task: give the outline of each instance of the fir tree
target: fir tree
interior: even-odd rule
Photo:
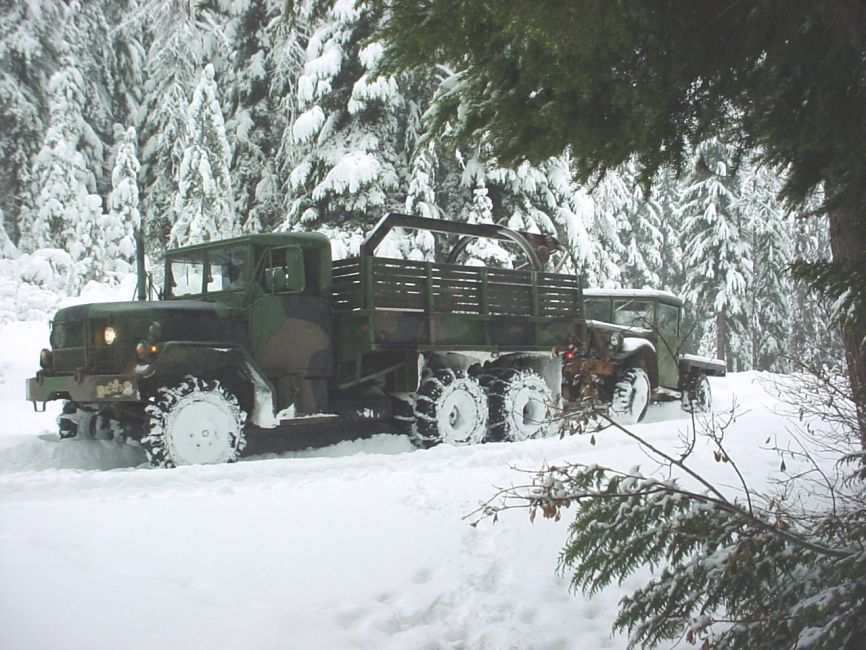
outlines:
[[[749,296],[753,270],[749,237],[744,218],[740,211],[740,194],[739,181],[731,164],[731,150],[721,141],[714,138],[700,144],[693,169],[688,176],[682,203],[684,266],[688,271],[685,292],[687,300],[694,308],[700,324],[698,330],[703,351],[727,361],[729,370],[748,369],[751,363],[751,338],[748,329],[749,317]]]
[[[179,169],[178,182],[178,194],[175,204],[175,222],[171,231],[170,246],[180,246],[227,238],[237,235],[239,231],[232,204],[232,189],[229,168],[230,152],[225,133],[225,127],[219,102],[213,66],[208,64],[205,68],[187,111],[187,118],[184,155]]]
[[[87,168],[84,155],[78,151],[79,143],[92,133],[82,117],[84,99],[81,74],[69,61],[66,66],[53,75],[49,85],[51,93],[49,125],[42,148],[37,156],[32,169],[34,205],[26,220],[21,244],[26,253],[41,248],[61,248],[70,254],[74,269],[67,290],[74,294],[90,276],[87,259],[92,241],[92,230],[101,210],[101,199],[90,191],[95,185],[94,175]]]
[[[32,202],[30,175],[34,158],[44,142],[49,94],[47,88],[51,71],[57,68],[64,42],[58,37],[57,26],[63,22],[64,4],[58,0],[38,3],[7,2],[0,9],[0,79],[0,196],[0,207],[6,215],[8,231],[14,241],[18,241],[21,231],[19,221]]]
[[[620,169],[623,183],[630,194],[628,205],[620,233],[623,246],[622,272],[624,285],[628,287],[658,289],[662,288],[661,275],[664,266],[665,244],[663,230],[664,215],[657,194],[652,187],[648,188],[641,185],[635,161],[631,161]]]
[[[788,267],[792,260],[791,226],[784,208],[777,198],[782,182],[780,171],[762,166],[745,172],[742,211],[748,216],[751,233],[752,274],[750,315],[751,321],[749,328],[752,338],[752,367],[759,370],[789,371],[791,367],[790,342],[793,287]]]
[[[101,250],[94,252],[97,262],[104,259],[103,266],[106,279],[115,280],[121,275],[130,271],[135,255],[135,233],[141,226],[137,177],[140,167],[136,154],[136,132],[133,126],[123,131],[118,125],[117,132],[117,140],[112,177],[112,189],[109,201],[109,210],[102,220],[98,239]]]
[[[231,117],[226,121],[226,132],[233,150],[231,170],[234,192],[234,209],[242,221],[243,230],[247,232],[260,232],[266,226],[271,228],[276,220],[282,197],[278,196],[279,186],[275,165],[275,154],[286,119],[277,107],[278,97],[271,95],[271,81],[274,76],[273,38],[280,35],[271,25],[284,22],[279,18],[280,5],[270,0],[253,0],[233,8],[234,12],[226,28],[226,38],[230,42],[229,65],[226,76],[226,99]]]
[[[395,77],[377,75],[374,70],[383,49],[379,43],[368,40],[380,15],[372,13],[366,2],[336,2],[315,26],[307,44],[304,69],[297,85],[298,115],[292,126],[292,140],[299,153],[289,177],[293,198],[281,229],[309,229],[325,222],[356,231],[372,225],[384,213],[398,209],[404,202],[405,185],[401,180],[401,169],[410,156],[402,147],[401,136],[404,127],[402,113],[404,100]],[[297,10],[306,16],[323,15],[313,1],[311,6],[302,4]]]
[[[146,0],[133,16],[144,25],[151,42],[148,48],[143,102],[145,118],[141,127],[143,144],[140,155],[143,180],[143,208],[151,245],[160,248],[168,241],[173,224],[174,206],[178,191],[177,179],[184,152],[185,118],[190,96],[195,86],[197,73],[203,66],[203,61],[214,59],[215,43],[222,40],[214,33],[219,25],[208,4],[176,0]]]

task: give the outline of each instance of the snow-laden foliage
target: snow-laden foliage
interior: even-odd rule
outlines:
[[[22,218],[22,250],[29,253],[42,248],[58,248],[68,251],[75,268],[69,279],[67,291],[71,293],[80,289],[84,281],[93,277],[93,271],[87,262],[93,240],[93,231],[102,207],[102,197],[92,193],[95,188],[95,178],[88,168],[84,152],[89,150],[87,144],[96,138],[83,118],[82,111],[86,100],[83,91],[83,78],[71,59],[66,65],[52,76],[49,88],[51,93],[49,125],[42,148],[35,160],[32,170],[34,205]]]
[[[175,201],[175,221],[171,231],[169,246],[182,246],[231,237],[240,234],[233,208],[231,181],[229,170],[230,151],[225,132],[225,127],[218,99],[213,65],[208,64],[205,68],[188,109],[184,153],[178,173],[178,194]]]
[[[119,128],[117,133],[118,141],[114,157],[115,161],[112,173],[112,189],[109,201],[109,211],[100,219],[99,238],[104,248],[104,252],[97,256],[96,263],[103,265],[104,275],[115,280],[131,270],[135,255],[135,232],[141,227],[141,218],[139,208],[138,174],[140,166],[136,153],[136,132],[133,126],[123,131]]]
[[[407,158],[402,142],[404,100],[395,78],[378,76],[374,71],[378,49],[376,43],[366,43],[378,18],[364,1],[345,0],[331,4],[315,0],[299,3],[295,10],[301,16],[319,16],[310,24],[311,32],[305,46],[305,61],[295,88],[298,113],[290,130],[292,143],[296,150],[294,166],[289,175],[290,191],[294,196],[280,229],[309,229],[328,222],[369,227],[385,213],[398,210],[406,191],[402,189],[401,170]]]
[[[662,168],[651,185],[639,186],[640,169],[632,159],[585,184],[577,182],[570,152],[535,164],[504,165],[493,157],[479,126],[477,142],[452,149],[433,125],[462,78],[450,67],[430,65],[399,73],[382,67],[385,45],[374,37],[384,14],[370,0],[256,0],[191,3],[169,0],[47,2],[14,4],[2,13],[7,30],[0,36],[0,123],[3,127],[0,161],[0,201],[11,241],[25,251],[67,244],[32,227],[40,210],[48,220],[110,219],[116,149],[108,156],[112,121],[135,127],[141,167],[139,205],[149,251],[158,255],[168,243],[177,201],[188,202],[178,181],[201,175],[202,165],[182,164],[187,150],[187,112],[204,65],[210,61],[221,91],[209,107],[224,120],[228,173],[222,193],[242,232],[276,229],[321,230],[333,238],[335,255],[351,255],[370,226],[390,210],[459,221],[489,222],[556,236],[564,248],[552,258],[562,271],[583,273],[587,286],[645,286],[689,293],[687,328],[693,323],[709,354],[718,348],[717,296],[697,289],[714,257],[700,228],[684,234],[681,217],[715,198],[694,196],[695,174],[678,178],[672,169]],[[727,351],[737,367],[778,368],[785,349],[798,351],[801,341],[833,340],[817,301],[803,288],[786,289],[787,263],[828,245],[819,220],[783,221],[784,209],[771,195],[788,177],[765,166],[741,165],[737,175],[738,228],[714,234],[718,248],[732,237],[743,243],[741,260],[753,260],[753,270],[739,270],[751,290],[728,318]],[[389,236],[379,253],[418,259],[440,258],[451,241],[421,233],[406,230]],[[89,278],[103,277],[100,233],[90,225],[78,226],[69,254],[90,251],[68,292]],[[471,245],[462,261],[507,266],[521,263],[519,253],[508,245],[487,242]],[[66,119],[57,120],[55,75],[61,72],[76,86]],[[784,320],[785,312],[816,314],[813,328]],[[201,231],[228,233],[202,216]],[[784,292],[796,292],[797,307],[787,310]],[[47,202],[47,187],[65,199]],[[223,178],[208,158],[212,179]],[[457,115],[447,129],[462,128]]]
[[[735,169],[732,149],[721,140],[713,138],[701,144],[689,175],[680,208],[682,213],[682,244],[686,277],[685,293],[703,327],[698,329],[702,352],[727,360],[729,369],[744,369],[750,367],[752,355],[748,323],[749,314],[748,303],[753,272],[752,251],[749,242],[748,220],[742,212],[740,198],[740,179]]]

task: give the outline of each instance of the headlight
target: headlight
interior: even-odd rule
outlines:
[[[51,350],[47,349],[42,349],[40,353],[40,366],[44,369],[50,369],[53,365],[53,354]]]
[[[609,342],[611,348],[618,348],[622,345],[623,339],[621,332],[613,332],[610,337]]]
[[[117,334],[115,329],[111,326],[107,326],[104,331],[104,340],[107,345],[112,345],[116,339]]]

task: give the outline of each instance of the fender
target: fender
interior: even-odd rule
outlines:
[[[249,415],[249,421],[257,426],[272,426],[274,415],[274,389],[256,362],[245,348],[234,344],[216,345],[209,343],[170,341],[163,344],[157,357],[147,366],[137,368],[143,380],[161,376],[168,377],[182,376],[190,373],[190,368],[196,368],[195,374],[204,377],[230,374],[239,376],[253,387],[253,402],[252,411]]]
[[[628,337],[623,340],[622,353],[621,359],[626,362],[629,366],[636,367],[641,367],[646,371],[652,387],[655,388],[659,385],[659,380],[656,351],[655,347],[651,342],[644,339],[633,337]]]

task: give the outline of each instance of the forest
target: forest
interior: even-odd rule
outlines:
[[[556,236],[568,252],[567,270],[583,274],[586,286],[667,289],[685,298],[697,351],[725,359],[730,370],[790,371],[797,364],[841,356],[827,307],[793,280],[788,267],[799,259],[820,260],[830,256],[820,195],[805,207],[792,208],[777,197],[787,174],[741,153],[721,132],[696,143],[684,169],[661,168],[650,184],[642,183],[636,161],[581,183],[566,153],[537,164],[501,164],[484,144],[454,146],[429,127],[450,76],[446,65],[390,74],[379,67],[384,45],[375,38],[383,17],[380,5],[364,0],[210,0],[49,0],[25,2],[5,0],[0,31],[0,249],[0,292],[76,295],[89,282],[117,283],[132,270],[135,228],[144,232],[149,257],[155,261],[163,249],[251,232],[304,230],[325,232],[332,240],[335,259],[353,254],[371,225],[392,211],[473,223],[495,223]],[[392,242],[387,255],[421,260],[436,255],[427,238],[408,234]],[[487,246],[467,249],[468,263],[510,266],[510,252]],[[0,316],[8,321],[30,316],[43,302],[23,302]]]

